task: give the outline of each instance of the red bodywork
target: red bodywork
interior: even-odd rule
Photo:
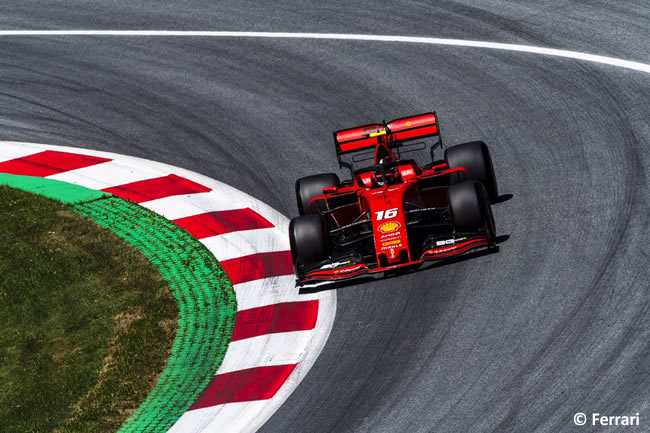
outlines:
[[[425,261],[441,259],[466,252],[471,249],[488,245],[487,236],[472,236],[459,239],[449,236],[432,244],[428,249],[426,243],[416,249],[412,244],[407,229],[408,224],[405,203],[415,203],[421,208],[441,210],[448,208],[447,189],[454,175],[456,179],[466,176],[465,168],[449,168],[444,161],[424,167],[411,160],[400,160],[391,149],[395,149],[395,143],[439,135],[435,113],[424,113],[419,115],[392,121],[386,124],[373,124],[334,132],[334,138],[338,156],[348,153],[375,148],[374,166],[369,167],[367,171],[355,169],[352,181],[340,187],[325,188],[323,194],[312,199],[310,203],[311,212],[319,212],[330,219],[330,232],[344,230],[346,226],[367,222],[363,229],[371,228],[374,259],[360,262],[352,260],[336,262],[336,257],[332,258],[333,263],[305,273],[302,281],[345,279],[369,273],[376,273],[420,264]],[[378,172],[377,167],[389,167],[382,173]]]

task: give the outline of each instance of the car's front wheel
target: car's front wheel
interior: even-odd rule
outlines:
[[[301,278],[302,269],[314,267],[328,258],[326,228],[324,218],[319,214],[297,216],[290,221],[289,230],[291,251],[296,275]]]
[[[450,186],[448,190],[448,194],[449,206],[454,227],[456,232],[476,232],[481,230],[485,230],[490,245],[494,246],[496,235],[495,223],[485,187],[481,182],[475,181],[468,181],[462,183]]]

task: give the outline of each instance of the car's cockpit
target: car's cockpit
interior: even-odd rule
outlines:
[[[389,186],[403,182],[420,174],[420,168],[414,160],[405,160],[401,161],[386,145],[381,144],[377,146],[374,159],[374,165],[358,169],[353,172],[354,179],[359,187],[364,187],[370,189]]]

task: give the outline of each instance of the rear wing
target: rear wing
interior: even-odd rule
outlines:
[[[348,129],[340,130],[333,133],[337,156],[350,152],[371,148],[381,143],[391,144],[390,143],[437,135],[439,135],[439,131],[435,111],[393,120],[388,123],[378,124],[371,124]]]

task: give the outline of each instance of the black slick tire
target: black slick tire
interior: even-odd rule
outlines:
[[[449,147],[445,151],[445,160],[450,168],[458,168],[462,167],[466,169],[469,179],[481,182],[484,185],[491,203],[496,203],[498,199],[498,189],[492,161],[487,145],[482,141],[475,141]]]
[[[309,203],[315,197],[323,194],[323,188],[335,186],[340,187],[340,180],[335,173],[324,173],[301,178],[296,181],[296,196],[299,215],[303,215],[310,214]]]
[[[326,230],[324,218],[319,214],[311,214],[296,217],[291,220],[289,226],[290,246],[295,270],[298,277],[302,279],[302,268],[310,268],[316,266],[325,260],[328,256]]]
[[[456,232],[475,232],[484,229],[486,233],[490,246],[495,246],[496,230],[492,211],[484,185],[480,182],[476,181],[469,181],[450,186],[448,192],[449,207]]]

